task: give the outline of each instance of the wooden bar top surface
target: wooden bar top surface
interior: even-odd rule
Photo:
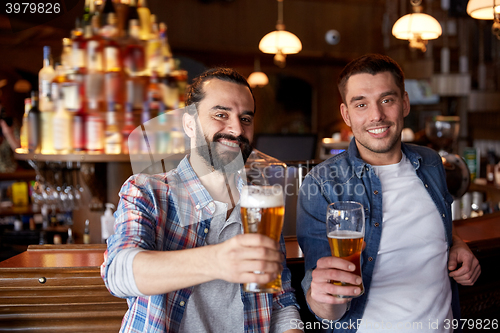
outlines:
[[[0,263],[0,268],[25,268],[32,267],[45,268],[68,267],[99,267],[103,262],[103,254],[106,248],[106,244],[93,244],[89,245],[77,244],[72,245],[30,245],[27,251],[1,262]],[[480,217],[454,221],[455,228],[459,236],[467,243],[499,239],[500,241],[500,211]],[[285,242],[288,262],[299,262],[303,260],[304,255],[298,244],[295,236],[285,236]]]
[[[89,245],[30,245],[27,251],[0,262],[0,268],[46,268],[69,267],[100,267],[104,260],[103,254],[106,249],[106,244],[93,244]],[[296,236],[286,236],[285,241],[287,256],[287,260],[302,260],[303,254],[296,240]]]
[[[87,245],[80,244],[76,245],[30,245],[27,251],[0,262],[0,268],[64,268],[87,267],[98,267],[104,262],[103,255],[106,248],[106,244],[93,244]]]
[[[467,243],[481,241],[485,240],[500,239],[500,212],[496,212],[479,217],[466,219],[454,221],[454,226],[458,235]]]

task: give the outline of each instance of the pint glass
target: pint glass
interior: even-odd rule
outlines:
[[[284,200],[282,188],[278,185],[270,186],[261,186],[249,185],[243,187],[240,195],[241,215],[244,231],[244,233],[256,233],[265,235],[278,242],[279,242],[284,219]],[[244,291],[249,292],[256,292],[275,293],[282,290],[281,277],[280,273],[275,280],[266,284],[250,283],[244,284]],[[254,272],[258,274],[262,272]]]
[[[332,256],[338,257],[352,262],[355,266],[354,274],[361,276],[361,272],[360,257],[363,245],[365,224],[364,213],[364,208],[360,203],[351,201],[343,201],[330,204],[327,209],[327,222],[326,220],[327,235],[329,242]],[[332,281],[335,285],[352,286],[350,284],[339,281]],[[357,286],[361,289],[360,296],[364,293],[363,283]],[[337,295],[341,298],[350,298],[358,296],[351,296]]]

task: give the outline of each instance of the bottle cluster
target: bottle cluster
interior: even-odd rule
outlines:
[[[184,151],[184,140],[168,141],[170,137],[183,137],[181,120],[178,114],[167,112],[184,107],[184,93],[187,82],[187,72],[180,69],[174,59],[168,42],[166,24],[156,22],[156,16],[150,13],[145,0],[114,1],[110,0],[98,1],[86,0],[83,18],[78,19],[70,38],[64,38],[60,63],[53,67],[50,47],[44,46],[43,67],[39,73],[39,90],[25,101],[25,111],[21,133],[21,145],[25,151],[44,154],[63,154],[81,152],[114,154],[143,153],[152,153],[151,147],[129,142],[129,135],[139,126],[160,115],[161,121],[162,142],[158,142],[153,153],[175,153]]]

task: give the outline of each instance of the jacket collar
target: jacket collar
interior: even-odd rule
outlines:
[[[362,160],[359,153],[354,136],[349,145],[348,152],[348,156],[354,168],[357,177],[362,178],[365,172],[369,172],[371,165]],[[401,146],[403,154],[410,160],[414,168],[417,169],[420,167],[420,163],[422,158],[420,154],[414,150],[411,146],[402,142]]]

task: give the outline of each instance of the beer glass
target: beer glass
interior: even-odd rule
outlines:
[[[352,201],[342,201],[330,204],[327,209],[327,222],[326,220],[327,235],[329,242],[332,256],[338,257],[352,262],[355,266],[354,274],[361,276],[361,272],[360,257],[363,244],[365,224],[364,211],[362,204]],[[351,286],[350,284],[339,281],[332,281],[334,285]],[[360,296],[364,293],[363,283],[357,286],[361,289]],[[338,295],[339,298],[352,298],[358,296],[352,296]]]
[[[284,219],[284,200],[282,188],[280,185],[269,186],[244,185],[240,195],[241,215],[244,231],[244,233],[256,233],[265,235],[278,242],[279,242]],[[282,290],[281,277],[280,273],[275,280],[266,284],[250,283],[244,284],[244,291],[249,292],[254,292],[275,293]],[[265,272],[254,272],[257,274],[261,274]]]

